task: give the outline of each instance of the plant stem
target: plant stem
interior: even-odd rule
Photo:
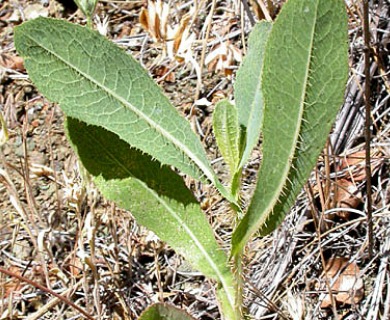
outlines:
[[[92,30],[93,28],[92,20],[91,16],[88,16],[87,19],[87,27]]]
[[[234,257],[234,269],[233,271],[235,275],[235,286],[236,286],[235,290],[236,296],[235,307],[236,315],[235,313],[236,319],[243,319],[243,312],[244,314],[243,305],[243,290],[244,286],[243,275],[243,267],[242,262],[243,252],[241,251],[240,253],[235,256]]]
[[[233,271],[235,282],[235,319],[243,319],[243,290],[244,286],[243,275],[243,263],[242,265],[243,252],[243,248],[237,255],[233,256]],[[241,181],[242,169],[238,169],[234,174],[231,180],[231,193],[234,198],[240,206],[240,198],[239,200]],[[235,220],[237,224],[242,217],[242,212],[240,207],[236,207],[236,205],[231,202],[231,206],[235,213]]]

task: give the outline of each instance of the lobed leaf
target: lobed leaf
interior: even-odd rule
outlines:
[[[232,313],[234,309],[233,275],[227,265],[227,257],[216,241],[212,230],[198,203],[190,191],[186,187],[182,178],[168,167],[164,166],[147,155],[131,147],[116,135],[98,126],[91,126],[72,118],[68,118],[67,123],[68,137],[85,168],[94,178],[94,182],[105,197],[115,202],[121,207],[130,211],[138,223],[148,228],[180,254],[196,269],[200,271],[206,276],[218,282],[220,288],[218,293],[222,300],[223,309],[227,314]]]
[[[265,104],[263,138],[263,159],[254,196],[247,213],[234,232],[232,240],[233,245],[232,254],[238,254],[253,233],[259,230],[261,235],[269,233],[281,223],[285,214],[294,203],[297,196],[308,177],[323,147],[342,101],[348,72],[347,19],[344,2],[340,0],[289,0],[284,6],[273,26],[267,43],[264,60],[263,89]]]
[[[31,79],[41,92],[51,101],[59,103],[63,111],[69,116],[90,124],[102,127],[116,134],[127,143],[159,160],[163,164],[170,165],[197,179],[208,178],[226,198],[234,201],[231,196],[218,180],[210,165],[204,150],[198,138],[191,129],[189,124],[177,111],[139,63],[121,49],[95,31],[65,21],[40,17],[15,28],[15,45],[20,55],[25,58],[25,65]]]
[[[272,23],[263,21],[254,27],[250,34],[248,42],[248,51],[237,73],[237,77],[235,85],[235,97],[238,114],[239,123],[241,127],[244,138],[245,144],[238,168],[242,168],[248,160],[253,149],[258,142],[262,125],[264,104],[263,101],[263,95],[261,89],[261,78],[263,70],[263,61],[265,45],[272,27]]]

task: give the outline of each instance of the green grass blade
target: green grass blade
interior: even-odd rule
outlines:
[[[223,308],[227,314],[233,313],[234,300],[233,285],[233,276],[227,265],[227,257],[216,241],[212,229],[194,196],[186,187],[182,178],[168,167],[164,166],[147,155],[131,147],[116,135],[98,126],[89,126],[75,119],[68,118],[67,124],[68,136],[81,161],[86,169],[94,178],[94,182],[105,197],[115,202],[121,207],[129,210],[139,223],[152,231],[181,255],[196,269],[200,271],[206,276],[217,281],[220,287],[221,295],[225,298]]]
[[[289,0],[284,6],[273,26],[266,48],[264,64],[263,89],[265,103],[263,140],[263,159],[255,192],[248,211],[233,234],[233,255],[238,254],[254,232],[260,230],[263,235],[273,230],[283,219],[285,214],[294,203],[297,196],[308,177],[324,145],[339,108],[342,103],[348,71],[347,20],[344,1],[340,0]]]
[[[272,27],[271,23],[263,21],[255,26],[251,32],[248,42],[248,51],[237,73],[237,77],[235,85],[235,97],[238,114],[239,123],[243,131],[245,138],[245,145],[238,168],[242,168],[248,160],[253,149],[259,141],[259,137],[262,124],[264,103],[263,102],[263,96],[261,90],[261,77],[263,70],[263,61],[265,45]]]
[[[171,165],[197,179],[205,177],[215,184],[224,197],[233,199],[217,179],[210,165],[204,150],[198,138],[191,129],[189,124],[177,111],[143,68],[129,55],[95,31],[60,20],[44,18],[38,18],[15,28],[15,45],[19,53],[25,60],[25,65],[31,79],[41,92],[51,101],[58,102],[65,113],[86,123],[102,127],[116,134],[127,143],[159,160],[162,164]]]
[[[221,100],[216,106],[213,113],[213,129],[217,144],[222,155],[229,167],[231,178],[234,176],[238,168],[240,153],[240,129],[238,124],[237,111],[236,107],[226,100]]]

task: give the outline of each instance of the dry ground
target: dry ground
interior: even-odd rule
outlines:
[[[0,110],[4,116],[10,139],[0,149],[0,267],[12,272],[14,277],[0,273],[0,319],[77,319],[82,317],[71,303],[75,304],[95,319],[135,319],[152,302],[165,301],[186,309],[198,319],[219,319],[213,284],[192,269],[167,246],[133,220],[131,214],[104,200],[89,182],[83,179],[77,161],[64,136],[62,111],[39,94],[31,84],[13,45],[13,28],[24,20],[40,14],[84,24],[82,15],[67,1],[11,1],[0,1]],[[366,177],[364,171],[364,71],[361,0],[346,0],[350,24],[350,72],[345,101],[330,139],[330,145],[321,157],[305,190],[281,227],[270,236],[252,241],[248,249],[245,302],[256,319],[390,319],[390,211],[389,165],[390,153],[389,2],[384,0],[370,1],[370,23],[374,55],[370,66],[372,99],[372,188],[374,240],[371,258],[368,253],[367,226]],[[165,41],[140,25],[138,16],[148,1],[106,1],[98,3],[96,24],[114,41],[125,48],[145,66],[200,135],[217,170],[223,172],[223,166],[212,136],[210,118],[215,101],[223,97],[232,98],[235,71],[245,50],[247,36],[251,28],[251,20],[275,15],[284,1],[249,1],[248,11],[242,6],[247,1],[171,1],[170,25],[178,25],[193,6],[198,11],[190,17],[190,32],[193,36],[191,60],[179,61],[170,58]],[[188,181],[202,204],[222,243],[229,238],[229,216],[226,206],[211,188]],[[244,197],[248,202],[261,155],[256,151],[245,170]],[[54,297],[49,291],[59,293],[67,302]],[[255,4],[267,4],[269,8],[265,11]],[[104,28],[104,18],[108,18],[108,28]],[[328,293],[332,287],[332,300]]]

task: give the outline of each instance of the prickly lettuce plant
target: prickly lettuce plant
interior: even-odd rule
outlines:
[[[274,24],[262,22],[253,29],[249,41],[249,51],[238,73],[235,88],[235,104],[224,100],[216,106],[213,118],[213,125],[217,143],[229,169],[230,178],[227,186],[223,185],[215,173],[198,138],[147,73],[132,57],[93,30],[60,20],[41,18],[25,23],[15,29],[15,46],[23,58],[31,80],[48,99],[59,104],[66,115],[68,137],[80,160],[104,196],[131,212],[138,222],[153,231],[207,277],[215,280],[222,318],[235,320],[243,318],[241,261],[245,246],[255,232],[266,235],[280,224],[309,175],[323,146],[342,101],[348,71],[347,56],[347,19],[343,0],[288,0]],[[214,237],[213,232],[197,201],[178,174],[171,167],[205,183],[211,182],[237,213],[237,225],[233,233],[231,253],[225,253]],[[254,195],[247,211],[240,209],[240,183],[242,171],[261,135],[263,140],[262,147],[263,158]],[[140,319],[192,319],[188,315],[166,305],[157,305],[142,315]]]

